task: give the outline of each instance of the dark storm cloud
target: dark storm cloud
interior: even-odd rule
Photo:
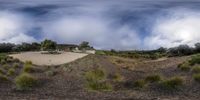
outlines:
[[[179,20],[182,20],[182,22],[195,24],[193,20],[197,22],[200,20],[195,18],[199,16],[200,1],[196,0],[129,0],[14,0],[16,1],[10,0],[0,0],[0,20],[3,24],[1,25],[7,24],[11,26],[6,27],[0,29],[0,36],[0,42],[4,42],[8,41],[15,42],[20,40],[21,36],[27,40],[37,41],[45,38],[49,38],[64,43],[79,43],[84,40],[88,41],[97,48],[108,49],[114,48],[117,49],[147,49],[156,48],[160,46],[166,46],[163,44],[167,43],[167,47],[173,44],[173,46],[182,43],[187,43],[184,37],[180,38],[177,38],[179,36],[174,36],[175,38],[172,39],[162,31],[172,32],[172,34],[179,34],[174,32],[180,31],[173,28],[169,26],[176,24],[181,27]],[[194,36],[197,30],[193,28],[189,28]],[[168,23],[168,19],[170,22],[174,18],[178,18],[173,21],[175,22]],[[185,32],[179,32],[182,34],[187,34],[186,29]],[[11,37],[15,39],[10,40],[6,37]],[[181,42],[173,43],[177,40],[181,40]],[[2,31],[8,35],[1,33]],[[161,41],[163,37],[165,41]],[[12,16],[11,18],[6,16]],[[155,42],[149,42],[153,40]],[[12,33],[17,32],[19,33]]]

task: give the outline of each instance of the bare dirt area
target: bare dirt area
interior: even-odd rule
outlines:
[[[40,100],[40,99],[45,100],[199,100],[200,94],[200,84],[195,82],[192,78],[191,72],[184,72],[177,69],[177,65],[185,61],[190,58],[189,56],[181,57],[177,57],[167,58],[160,60],[145,61],[141,60],[132,59],[116,57],[96,55],[89,55],[84,57],[63,65],[55,66],[43,66],[45,67],[39,66],[40,67],[34,66],[41,70],[39,71],[31,73],[40,80],[40,84],[34,87],[30,90],[22,91],[16,91],[14,86],[12,82],[4,83],[0,84],[0,99],[5,100]],[[156,83],[150,83],[146,86],[140,89],[137,89],[132,86],[133,83],[138,80],[143,79],[147,76],[156,73],[160,74],[164,79],[169,78],[175,76],[179,76],[184,77],[184,83],[181,89],[173,91],[166,91],[159,88]],[[87,89],[85,85],[86,85],[85,73],[96,68],[100,68],[104,70],[106,74],[106,81],[110,83],[113,87],[111,91],[92,91]],[[113,76],[117,74],[124,78],[119,81],[114,81]],[[57,74],[49,76],[45,73],[50,70],[53,71]],[[122,67],[127,65],[130,67]],[[114,64],[113,61],[118,61]]]
[[[63,52],[60,54],[41,54],[41,52],[26,52],[22,53],[10,55],[11,56],[15,58],[17,58],[24,62],[27,61],[31,61],[34,63],[32,64],[41,65],[58,65],[71,62],[75,60],[83,57],[87,55],[88,54],[79,53],[67,52]]]

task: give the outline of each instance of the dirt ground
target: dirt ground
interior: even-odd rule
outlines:
[[[186,60],[190,57],[177,57],[167,58],[159,60],[149,60],[147,61],[131,59],[126,59],[118,64],[112,62],[114,58],[114,60],[119,59],[124,59],[122,58],[110,57],[106,56],[94,55],[88,55],[88,56],[81,58],[77,60],[61,66],[53,66],[49,69],[56,71],[56,75],[52,76],[47,76],[45,73],[45,69],[41,66],[38,67],[43,71],[36,72],[32,74],[40,79],[40,85],[39,85],[31,90],[25,91],[16,91],[12,83],[0,84],[0,99],[3,100],[63,100],[199,100],[200,96],[200,84],[193,81],[191,73],[183,72],[177,69],[177,65]],[[123,81],[112,84],[114,88],[112,91],[103,92],[103,91],[99,92],[95,91],[88,91],[85,87],[85,80],[83,76],[85,72],[98,67],[104,68],[108,76],[110,76],[116,73],[120,73],[124,77]],[[152,84],[144,88],[139,90],[129,87],[128,83],[133,82],[139,79],[143,79],[146,76],[153,73],[159,73],[165,78],[177,76],[185,77],[184,86],[180,90],[171,92],[167,91],[160,90],[159,88],[155,87],[157,85]],[[122,67],[126,65],[130,67]],[[110,80],[110,78],[107,79]]]
[[[41,52],[23,52],[25,53],[15,54],[9,55],[15,58],[17,58],[24,62],[27,61],[31,61],[34,63],[32,64],[41,65],[58,65],[71,62],[75,60],[83,57],[87,55],[87,54],[80,53],[66,52],[62,52],[62,54],[41,54]]]

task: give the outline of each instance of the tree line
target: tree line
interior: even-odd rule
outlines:
[[[37,42],[29,43],[24,42],[20,44],[6,43],[0,43],[0,53],[15,52],[31,51],[38,51],[42,50],[49,51],[55,50],[57,49],[57,45],[60,45],[56,43],[58,42],[56,42],[51,40],[46,39],[40,43]],[[94,48],[90,46],[89,43],[89,42],[84,41],[78,45],[78,47],[80,50],[85,49],[92,49]]]

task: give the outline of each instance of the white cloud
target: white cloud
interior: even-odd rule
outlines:
[[[161,46],[168,47],[173,47],[182,44],[187,44],[191,46],[193,46],[196,42],[200,42],[200,12],[183,9],[176,10],[172,9],[174,10],[170,12],[168,16],[165,16],[157,20],[157,21],[153,27],[152,32],[151,34],[144,39],[144,42],[147,48],[151,49],[153,48],[157,48]]]
[[[31,27],[29,27],[31,23],[28,22],[27,19],[19,14],[17,14],[13,12],[4,11],[0,11],[0,42],[7,42],[16,43],[27,42],[31,42],[36,39],[34,39],[34,38],[25,34],[22,33],[25,33],[29,28]]]
[[[139,48],[140,42],[141,42],[137,33],[132,29],[128,26],[121,26],[117,28],[113,26],[112,20],[95,17],[95,18],[88,16],[83,16],[75,17],[77,16],[69,17],[64,16],[66,17],[56,19],[56,20],[47,23],[43,25],[42,24],[44,33],[48,33],[49,34],[44,34],[44,37],[56,40],[57,41],[67,43],[79,43],[82,41],[89,41],[95,48],[102,49],[109,49],[113,48],[118,49],[128,49]]]

